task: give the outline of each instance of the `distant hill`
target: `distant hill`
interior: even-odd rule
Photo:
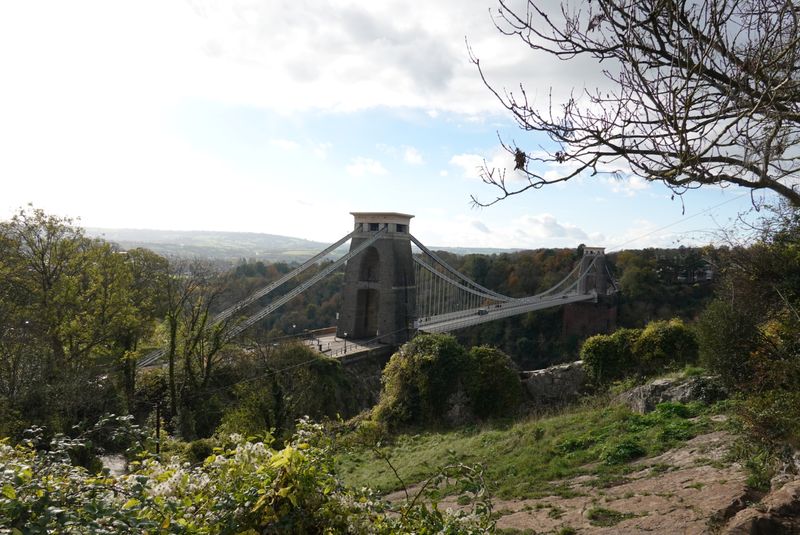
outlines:
[[[87,235],[98,237],[117,244],[124,250],[140,247],[146,248],[163,255],[186,257],[196,257],[222,261],[235,261],[243,258],[273,262],[290,262],[305,261],[331,244],[285,236],[259,233],[208,231],[188,231],[131,229],[86,228]],[[496,254],[515,251],[519,249],[507,249],[428,246],[432,250],[449,252],[460,255],[471,254]],[[345,254],[348,246],[344,245],[332,253],[332,258],[337,258]]]
[[[330,244],[291,237],[260,233],[205,231],[181,231],[138,229],[120,229],[86,228],[87,234],[118,244],[123,249],[146,248],[163,255],[206,258],[216,260],[237,260],[242,258],[262,260],[272,262],[289,262],[305,260],[319,252]],[[344,247],[334,252],[333,256],[341,256],[347,251]]]

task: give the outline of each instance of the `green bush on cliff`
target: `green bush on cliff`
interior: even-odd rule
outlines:
[[[698,343],[695,334],[679,318],[666,321],[657,321],[649,323],[644,329],[620,329],[610,335],[598,335],[588,338],[581,347],[580,356],[584,363],[588,375],[596,384],[605,384],[632,375],[646,376],[662,372],[668,369],[696,362],[698,357]]]
[[[472,347],[468,354],[471,368],[470,375],[467,379],[467,391],[475,416],[481,419],[508,416],[513,415],[522,402],[522,385],[515,365],[510,357],[498,349],[486,346]]]
[[[637,365],[633,352],[633,347],[641,333],[641,329],[620,329],[610,335],[595,335],[586,340],[580,350],[580,357],[583,361],[588,376],[596,383],[603,384],[619,379],[636,370]]]
[[[466,404],[473,415],[479,418],[487,418],[512,415],[521,401],[521,386],[518,375],[510,358],[497,349],[482,347],[474,348],[468,352],[450,335],[435,334],[418,336],[403,346],[392,356],[383,373],[380,400],[373,413],[376,420],[391,427],[440,425],[446,423],[452,397],[460,393],[466,397]]]
[[[633,346],[633,354],[640,370],[643,374],[656,373],[667,368],[679,366],[696,362],[698,357],[698,343],[695,334],[678,318],[667,321],[656,321],[649,323],[636,340]]]

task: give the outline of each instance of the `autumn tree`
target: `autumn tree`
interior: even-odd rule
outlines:
[[[519,91],[497,90],[489,82],[479,58],[472,53],[472,59],[485,82],[524,130],[542,133],[553,142],[546,148],[502,144],[513,155],[521,183],[506,179],[505,170],[484,168],[483,181],[500,189],[496,199],[475,203],[486,206],[523,191],[569,180],[582,174],[621,170],[667,185],[676,195],[705,185],[738,186],[755,190],[770,190],[800,207],[797,174],[800,168],[800,73],[800,11],[795,2],[784,0],[703,0],[685,3],[674,0],[581,0],[553,9],[549,2],[529,0],[524,5],[502,0],[494,20],[501,33],[518,37],[529,49],[567,61],[583,58],[602,62],[608,88],[596,87],[573,93],[562,102],[535,103],[521,85]]]

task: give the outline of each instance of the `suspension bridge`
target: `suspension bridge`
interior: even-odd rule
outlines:
[[[336,335],[339,339],[397,345],[410,339],[418,332],[448,332],[503,318],[573,303],[597,301],[599,297],[616,291],[607,270],[602,248],[587,247],[571,272],[554,286],[538,294],[525,297],[506,296],[483,286],[465,276],[424,245],[409,232],[412,215],[389,212],[354,212],[354,230],[285,275],[217,314],[212,321],[215,326],[228,320],[229,326],[222,335],[228,340],[232,340],[341,267],[345,266],[342,309],[339,314]],[[234,322],[234,317],[245,312],[290,281],[297,278],[349,241],[349,251],[295,287],[254,312]],[[158,349],[139,360],[138,367],[154,366],[166,353],[166,349]],[[352,348],[366,347],[352,342]],[[412,244],[418,251],[414,255]]]

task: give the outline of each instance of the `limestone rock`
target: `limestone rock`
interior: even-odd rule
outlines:
[[[618,396],[618,401],[628,406],[632,410],[643,414],[653,411],[659,403],[674,402],[686,403],[694,401],[709,403],[726,398],[725,390],[716,378],[711,376],[703,377],[692,377],[685,379],[663,378],[654,380],[647,384],[632,389]]]
[[[800,534],[800,480],[793,480],[785,485],[780,489],[766,496],[757,506],[748,508],[741,511],[734,516],[723,533],[727,535],[767,535]]]
[[[581,393],[586,382],[586,377],[582,360],[570,363],[553,366],[545,369],[521,372],[521,379],[528,398],[533,405],[558,405],[568,403],[577,399]]]

